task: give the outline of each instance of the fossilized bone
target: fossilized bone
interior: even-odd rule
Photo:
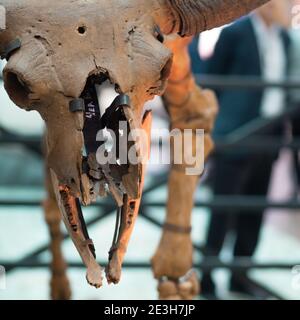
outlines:
[[[96,160],[95,150],[96,144],[89,146],[90,134],[89,122],[98,123],[96,129],[107,128],[117,131],[116,122],[121,119],[127,123],[129,131],[145,126],[150,131],[150,115],[143,116],[143,106],[146,101],[164,93],[172,62],[172,51],[162,44],[157,26],[166,34],[177,32],[183,36],[191,35],[228,22],[268,1],[266,0],[131,0],[126,1],[114,0],[110,1],[100,0],[56,0],[51,2],[44,0],[0,0],[0,4],[6,8],[7,20],[7,29],[0,34],[0,49],[2,58],[6,58],[8,62],[4,72],[5,87],[12,100],[19,106],[27,110],[36,109],[45,121],[47,129],[47,161],[52,173],[54,187],[65,224],[87,268],[87,281],[96,287],[102,286],[101,267],[96,263],[94,246],[88,235],[79,203],[86,205],[90,204],[98,194],[104,195],[106,186],[115,198],[119,208],[119,233],[110,252],[107,274],[108,281],[116,283],[120,280],[121,268],[124,256],[137,214],[142,192],[144,168],[142,164],[118,166],[99,165]],[[107,79],[114,85],[119,96],[102,119],[97,112],[97,104],[93,98],[94,85],[103,83]],[[170,184],[181,182],[183,177],[174,170],[171,175]],[[188,89],[196,96],[197,88],[188,85]],[[133,141],[130,146],[138,152],[137,141]],[[83,158],[82,150],[85,145],[88,154]],[[179,277],[188,267],[184,267],[181,272],[174,272]],[[192,178],[191,186],[195,185],[197,178]],[[157,277],[166,272],[157,271]],[[172,111],[172,103],[167,103]],[[193,205],[189,199],[189,209]]]
[[[160,297],[164,299],[168,298],[173,299],[188,299],[197,294],[199,285],[195,273],[190,272],[193,265],[193,249],[191,237],[191,216],[193,205],[194,194],[199,178],[197,175],[186,175],[187,163],[180,165],[173,165],[171,169],[168,188],[169,192],[167,207],[167,214],[165,228],[159,246],[152,260],[153,270],[155,278],[160,279],[159,289]],[[204,152],[203,156],[206,158],[213,148],[213,143],[210,135],[214,122],[218,107],[217,101],[213,93],[208,90],[203,90],[196,85],[194,78],[191,72],[190,61],[188,50],[189,38],[182,39],[178,38],[172,39],[166,43],[174,51],[173,66],[167,89],[164,95],[164,102],[170,116],[171,125],[171,129],[193,129],[193,140],[196,141],[196,129],[201,128],[205,130],[204,145]],[[193,153],[195,155],[197,146],[194,142],[193,147]]]
[[[63,236],[61,230],[61,214],[59,210],[54,192],[53,187],[50,176],[49,168],[46,168],[46,188],[48,193],[48,197],[44,204],[45,219],[48,226],[50,235],[51,243],[50,248],[52,257],[51,268],[51,272],[52,272],[50,285],[51,291],[51,298],[54,300],[69,300],[71,297],[71,291],[69,281],[66,272],[67,266],[63,256],[61,247],[62,241]]]

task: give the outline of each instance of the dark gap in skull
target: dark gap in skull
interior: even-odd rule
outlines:
[[[106,144],[109,150],[110,141],[107,129],[113,129],[106,125],[103,120],[103,115],[105,114],[106,110],[111,104],[117,95],[115,89],[115,85],[110,78],[108,72],[100,72],[99,71],[90,75],[87,79],[84,91],[82,92],[81,97],[84,101],[85,107],[85,119],[83,132],[85,141],[85,154],[87,155],[92,153],[96,153],[100,146]],[[110,119],[110,124],[112,124],[115,120]],[[116,122],[119,124],[119,118]],[[121,117],[119,113],[117,117]],[[116,116],[115,112],[113,116]]]
[[[133,212],[135,209],[135,207],[136,203],[134,202],[130,202],[130,208]]]
[[[160,29],[159,26],[155,26],[154,31],[154,35],[159,42],[164,43],[164,35],[162,34]]]
[[[86,152],[88,154],[92,153],[96,153],[97,149],[102,145],[97,141],[98,132],[104,128],[101,121],[101,113],[97,90],[96,85],[100,85],[109,79],[109,78],[107,73],[102,73],[98,74],[93,74],[88,77],[85,87],[80,97],[84,100],[85,109],[84,114],[84,127],[83,131],[84,135]]]
[[[85,34],[87,29],[86,26],[82,25],[83,26],[79,26],[77,30],[79,34],[84,35]]]
[[[8,93],[13,101],[18,105],[26,108],[30,106],[30,100],[29,95],[31,91],[29,87],[23,79],[16,73],[12,71],[8,71],[6,75],[5,80],[5,86]]]
[[[99,70],[95,70],[88,78],[84,89],[80,97],[84,100],[85,111],[84,112],[84,130],[83,128],[85,150],[84,151],[84,171],[88,176],[93,185],[98,189],[95,191],[94,186],[90,192],[92,194],[102,194],[102,190],[106,193],[111,192],[118,205],[122,202],[124,190],[123,180],[129,173],[129,165],[127,160],[128,154],[126,146],[130,129],[123,107],[113,104],[115,99],[119,94],[115,89],[120,87],[112,81],[108,73],[104,71],[99,74]],[[101,159],[108,158],[111,152],[115,162],[98,162],[99,154]],[[126,164],[121,159],[121,155],[125,155],[126,159]],[[125,122],[125,127],[120,127],[120,121]],[[108,90],[110,95],[106,97],[107,93]]]

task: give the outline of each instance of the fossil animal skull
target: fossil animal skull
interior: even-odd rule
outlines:
[[[159,29],[165,34],[178,33],[183,36],[190,35],[224,24],[266,2],[267,0],[80,0],[0,0],[0,5],[5,6],[7,22],[6,30],[0,32],[0,50],[2,57],[8,61],[4,71],[5,88],[13,101],[20,107],[27,110],[37,110],[45,121],[47,130],[47,160],[52,172],[58,198],[66,225],[81,256],[88,269],[87,278],[90,284],[101,287],[101,269],[96,262],[92,243],[88,236],[80,209],[79,200],[86,205],[90,204],[98,194],[103,194],[105,184],[115,197],[120,208],[119,217],[120,230],[110,254],[110,261],[107,271],[108,281],[116,283],[120,280],[121,266],[139,206],[143,181],[144,166],[140,164],[135,165],[108,167],[99,167],[93,150],[83,157],[83,150],[87,139],[85,130],[88,120],[84,104],[88,98],[95,83],[100,84],[109,79],[119,96],[112,112],[106,116],[105,127],[115,129],[115,122],[121,119],[127,121],[129,130],[143,127],[150,133],[151,114],[142,115],[145,102],[164,92],[172,63],[172,52],[164,46]]]

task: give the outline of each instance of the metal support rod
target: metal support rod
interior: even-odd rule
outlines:
[[[259,135],[263,134],[268,130],[281,123],[286,119],[292,118],[295,116],[300,114],[300,109],[299,104],[288,108],[281,114],[270,119],[258,118],[251,121],[240,128],[227,135],[224,139],[220,140],[224,145],[225,143],[231,147],[234,147],[237,143],[241,143],[254,136],[255,135]],[[218,143],[218,140],[215,142]]]
[[[242,210],[252,211],[253,214],[262,214],[256,211],[264,210],[269,208],[278,209],[285,209],[300,210],[300,202],[295,200],[296,201],[278,202],[266,201],[264,197],[246,196],[216,196],[211,200],[195,201],[195,208],[223,209],[225,214],[227,214],[229,210],[234,212],[235,211],[244,211]],[[142,204],[145,206],[154,207],[160,207],[165,206],[164,202],[151,202]],[[294,212],[290,212],[294,214],[298,214],[300,212]],[[200,211],[195,210],[196,213]],[[276,211],[279,213],[281,211]]]
[[[226,263],[221,261],[217,258],[207,258],[200,263],[195,263],[193,268],[205,271],[211,271],[215,269],[228,269],[236,273],[243,273],[251,269],[258,269],[262,270],[271,269],[288,270],[292,270],[295,265],[300,265],[300,261],[295,261],[295,263],[291,263],[287,264],[283,263],[258,263],[249,258],[235,258],[234,261]],[[48,268],[50,263],[43,262],[39,262],[34,259],[33,260],[23,261],[22,262],[0,261],[0,265],[3,265],[6,269],[6,271],[10,271],[16,268]],[[148,269],[151,267],[149,262],[138,261],[130,263],[128,262],[124,264],[124,268],[137,269]],[[84,268],[85,266],[80,262],[72,262],[67,262],[68,267],[73,268]],[[98,263],[104,267],[108,264],[104,261],[101,261]]]
[[[291,141],[283,141],[278,138],[271,138],[263,136],[257,136],[253,137],[241,142],[237,142],[233,144],[226,142],[227,140],[226,138],[221,140],[216,141],[215,148],[215,152],[219,153],[232,152],[233,150],[246,151],[250,154],[259,153],[263,152],[266,153],[273,153],[277,152],[282,149],[288,149],[296,151],[300,150],[300,139],[294,139]]]
[[[211,200],[204,200],[195,202],[195,208],[225,209],[223,211],[233,210],[231,211],[239,210],[244,211],[242,210],[252,211],[254,215],[259,211],[270,208],[277,209],[281,209],[300,210],[300,201],[295,200],[280,202],[267,201],[264,197],[252,196],[216,196]],[[7,207],[15,206],[32,207],[41,206],[41,200],[28,200],[30,201],[14,199],[12,200],[8,200],[0,199],[0,206]],[[141,209],[142,214],[140,214],[145,216],[144,210],[150,207],[156,207],[160,208],[165,207],[166,203],[163,201],[146,201],[146,200],[142,202]],[[98,202],[91,205],[91,207],[100,207],[106,210],[110,210],[114,207],[112,203],[108,202]],[[147,220],[151,221],[158,226],[158,222],[153,220],[150,216],[147,216]],[[298,214],[298,212],[290,212],[294,214]],[[200,211],[195,210],[196,213]]]
[[[251,77],[239,76],[210,75],[196,74],[195,76],[198,84],[203,87],[206,87],[217,90],[229,90],[227,89],[236,90],[246,89],[249,90],[263,90],[269,88],[276,88],[288,90],[300,89],[300,79],[287,78],[281,81],[266,81],[260,77],[250,76]]]

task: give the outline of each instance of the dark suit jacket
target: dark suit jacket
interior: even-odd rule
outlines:
[[[199,56],[196,52],[196,42],[192,43],[190,51],[193,63],[193,71],[196,73],[202,69],[202,74],[209,74],[235,76],[254,76],[258,77],[262,76],[262,70],[258,45],[253,25],[249,17],[246,17],[227,27],[222,31],[213,55],[209,60],[201,61]],[[243,125],[259,116],[263,93],[262,91],[244,90],[224,90],[216,92],[218,96],[220,105],[220,111],[216,123],[214,133],[215,138],[230,133]],[[288,58],[288,47],[289,41],[287,33],[282,32],[283,41],[286,49],[286,55]]]

